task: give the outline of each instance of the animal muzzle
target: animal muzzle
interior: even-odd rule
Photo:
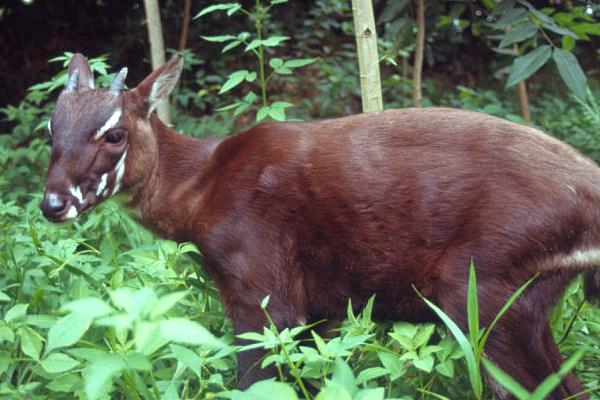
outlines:
[[[47,191],[46,191],[43,199],[40,205],[40,207],[45,218],[52,222],[60,222],[77,217],[79,213],[75,205],[76,200],[73,195]]]

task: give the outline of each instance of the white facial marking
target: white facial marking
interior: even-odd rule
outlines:
[[[115,110],[115,111],[105,123],[97,132],[94,137],[95,140],[99,140],[106,132],[115,126],[118,122],[121,116],[122,111],[120,108]]]
[[[79,204],[82,204],[84,201],[80,187],[79,186],[75,188],[74,187],[70,187],[69,189],[70,193],[78,200]]]
[[[115,180],[115,185],[111,194],[112,195],[116,194],[119,190],[121,186],[122,181],[125,171],[125,161],[127,153],[126,149],[123,154],[119,160],[115,168],[116,177]]]
[[[98,187],[96,191],[96,195],[97,197],[100,196],[106,187],[108,174],[104,173],[101,177]]]
[[[600,264],[600,249],[596,248],[589,248],[591,249],[576,250],[567,255],[559,257],[560,264],[565,267],[577,267],[584,266],[592,264]]]
[[[72,219],[78,216],[78,212],[75,206],[71,205],[68,211],[65,215],[64,219],[66,220],[68,219]]]
[[[51,125],[51,119],[48,120],[47,128],[50,136],[52,136]]]

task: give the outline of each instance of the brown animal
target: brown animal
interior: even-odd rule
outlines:
[[[552,338],[547,319],[547,313],[571,280],[587,268],[589,293],[600,294],[600,169],[577,151],[535,129],[477,113],[450,109],[415,109],[393,110],[315,122],[263,124],[224,140],[186,138],[167,127],[152,113],[158,100],[167,98],[181,72],[182,58],[176,57],[153,72],[135,89],[123,92],[124,68],[109,88],[94,89],[92,73],[84,57],[77,53],[69,63],[69,82],[59,97],[50,122],[53,145],[42,211],[50,221],[63,221],[77,217],[118,192],[143,225],[169,239],[194,242],[205,255],[205,266],[220,290],[226,311],[237,333],[260,329],[266,322],[259,305],[264,296],[270,295],[269,312],[279,327],[342,317],[349,297],[358,309],[375,293],[375,316],[388,320],[431,321],[435,316],[413,291],[412,284],[465,328],[468,266],[472,257],[477,270],[481,321],[488,325],[511,294],[537,272],[539,276],[495,327],[485,350],[487,356],[531,390],[564,362]],[[252,366],[262,354],[250,352],[239,354],[238,367],[241,388],[273,372]],[[558,399],[584,389],[571,373],[549,398]]]

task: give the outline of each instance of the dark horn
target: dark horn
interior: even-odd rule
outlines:
[[[77,87],[78,83],[79,75],[79,69],[77,68],[73,70],[73,72],[68,76],[68,80],[66,85],[65,86],[65,91],[69,93],[71,93],[75,91]]]
[[[114,79],[110,85],[110,90],[109,88],[110,93],[116,96],[120,95],[123,89],[124,84],[127,74],[128,70],[126,67],[121,69],[121,70]]]

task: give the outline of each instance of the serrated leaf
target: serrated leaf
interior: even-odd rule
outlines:
[[[186,367],[196,374],[200,378],[201,376],[201,371],[200,369],[202,362],[201,358],[193,351],[189,349],[176,344],[172,344],[168,347],[170,347],[172,353],[177,360],[179,362]]]
[[[173,319],[159,321],[160,334],[165,338],[172,342],[194,345],[207,345],[213,347],[217,347],[221,345],[220,341],[210,332],[200,324],[196,322],[181,318],[175,318]]]
[[[51,354],[40,362],[41,366],[46,372],[53,373],[59,373],[68,371],[79,365],[79,361],[72,358],[65,354],[58,353]]]
[[[528,78],[545,64],[552,54],[552,47],[548,45],[542,45],[525,55],[517,58],[513,61],[513,67],[507,81],[506,87],[510,87]]]
[[[585,100],[587,96],[587,79],[576,58],[572,53],[556,47],[553,52],[552,56],[560,75],[564,82],[574,94],[582,100]]]
[[[188,292],[175,292],[166,295],[159,298],[151,312],[149,316],[153,319],[166,313],[178,303],[188,295]]]
[[[89,328],[92,320],[76,314],[70,314],[58,320],[55,324],[50,327],[48,334],[47,344],[45,352],[47,354],[53,350],[62,347],[73,345],[82,337]]]
[[[95,400],[105,394],[112,378],[127,366],[124,360],[119,356],[113,354],[109,354],[92,362],[85,368],[84,379],[84,386],[87,397],[91,400]]]
[[[29,327],[24,327],[19,330],[20,341],[21,351],[28,356],[36,360],[39,360],[40,355],[42,348],[42,339],[40,335]]]

